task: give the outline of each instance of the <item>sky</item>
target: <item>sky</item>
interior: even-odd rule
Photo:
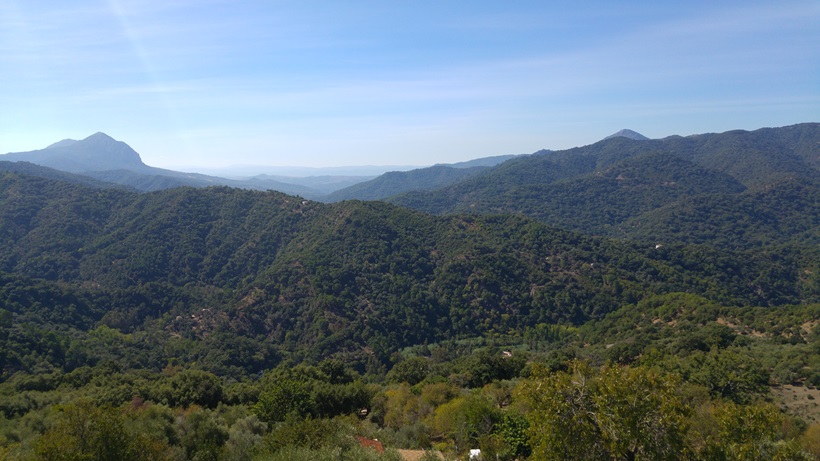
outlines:
[[[219,168],[234,165],[308,166],[389,165],[431,165],[495,155],[531,153],[540,149],[563,149],[592,143],[625,127],[653,138],[820,121],[820,1],[547,1],[426,1],[80,0],[0,0],[0,153],[36,150],[65,138],[80,139],[101,131],[132,146],[148,165],[169,168]]]

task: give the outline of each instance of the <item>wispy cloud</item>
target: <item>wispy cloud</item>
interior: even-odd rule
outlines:
[[[346,155],[380,155],[391,142],[403,145],[391,151],[419,150],[433,161],[443,155],[522,151],[589,141],[601,132],[630,121],[651,126],[701,126],[723,112],[738,120],[771,125],[778,121],[820,116],[812,107],[820,92],[816,84],[820,66],[820,3],[789,0],[770,5],[741,2],[668,4],[637,2],[577,4],[568,2],[475,3],[469,8],[437,2],[417,2],[392,6],[360,2],[318,7],[300,2],[235,2],[224,0],[149,2],[134,0],[81,0],[73,2],[11,0],[0,4],[0,104],[9,111],[0,117],[0,144],[14,131],[35,134],[43,123],[85,131],[118,130],[121,138],[152,136],[163,141],[142,144],[163,153],[191,152],[204,162],[208,155],[219,156],[221,139],[242,138],[242,152],[301,151],[303,160],[333,146]]]

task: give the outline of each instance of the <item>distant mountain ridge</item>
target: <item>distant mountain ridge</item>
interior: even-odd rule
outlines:
[[[403,166],[392,167],[398,171],[390,171],[374,178],[373,173],[379,173],[390,167],[373,166],[317,168],[277,167],[237,167],[225,170],[231,178],[197,173],[188,173],[149,166],[143,163],[139,154],[126,143],[118,141],[104,133],[99,132],[81,140],[65,139],[38,150],[0,155],[0,161],[23,161],[66,172],[90,177],[99,181],[115,183],[144,192],[154,191],[183,186],[204,187],[219,185],[256,190],[274,190],[316,200],[331,201],[350,199],[377,200],[411,190],[425,190],[443,186],[475,174],[482,168],[489,168],[517,156],[502,155],[422,168]],[[257,173],[264,170],[295,174],[299,176],[284,176],[280,174]],[[366,182],[375,179],[375,184]],[[249,176],[248,171],[257,172]]]
[[[818,124],[809,123],[779,128],[768,128],[749,132],[738,130],[728,132],[650,139],[632,130],[624,129],[590,145],[560,151],[540,150],[530,155],[503,155],[423,168],[388,172],[373,178],[349,175],[296,178],[262,174],[239,178],[228,178],[156,168],[144,164],[139,155],[130,146],[103,133],[96,133],[82,140],[64,139],[39,150],[0,155],[0,161],[23,161],[128,187],[143,192],[184,186],[201,187],[220,185],[257,190],[273,190],[327,202],[352,199],[365,200],[385,200],[435,213],[466,211],[478,213],[524,213],[540,219],[556,215],[547,206],[557,196],[545,196],[540,206],[533,206],[539,194],[569,194],[574,187],[564,182],[580,181],[577,186],[587,183],[601,194],[612,194],[612,200],[628,192],[629,188],[603,190],[603,181],[584,177],[595,174],[600,175],[629,158],[650,158],[649,154],[664,152],[710,171],[724,173],[748,188],[755,189],[777,182],[815,177],[820,166],[817,144],[812,144]],[[612,216],[608,224],[596,218],[606,228],[636,217],[636,210],[645,210],[644,206],[630,208],[629,203],[638,201],[638,197],[624,198],[619,205],[633,211],[628,215],[618,215],[598,209],[583,212]],[[578,228],[581,212],[569,221],[546,221],[556,225]],[[671,197],[666,189],[656,187],[651,193]],[[594,225],[589,231],[599,232],[603,229]],[[564,203],[578,203],[577,196]],[[612,184],[631,184],[628,180]],[[341,174],[345,169],[333,169]]]
[[[803,234],[813,221],[816,229],[820,229],[820,203],[816,200],[820,173],[820,123],[806,123],[786,127],[688,136],[673,136],[658,140],[636,140],[622,136],[610,137],[590,145],[566,150],[540,153],[509,160],[479,175],[433,190],[407,192],[387,199],[393,203],[436,214],[461,213],[523,214],[551,225],[594,234],[647,239],[653,235],[648,229],[678,229],[673,232],[658,233],[695,243],[720,242],[737,246],[758,245],[763,237],[784,242]],[[728,196],[748,205],[738,213],[686,213],[708,219],[711,233],[695,232],[702,220],[682,223],[674,214],[655,212],[663,208],[689,210],[701,203],[724,203]],[[717,230],[735,227],[728,219],[747,221],[754,228],[728,240]],[[761,200],[750,200],[751,195],[773,189],[795,190],[799,184],[805,193],[760,195]],[[772,231],[771,225],[761,219],[774,207],[784,211],[778,213],[779,231]],[[788,206],[777,207],[775,200],[784,200],[790,196]],[[811,217],[807,224],[804,215]]]
[[[436,165],[431,167],[402,172],[388,172],[371,180],[359,183],[331,193],[324,197],[323,201],[331,202],[354,199],[361,200],[380,200],[409,191],[431,190],[451,184],[463,179],[475,176],[489,170],[491,168],[479,166],[455,168],[447,165]]]
[[[28,162],[21,161],[13,162],[0,160],[0,172],[12,173],[37,177],[45,179],[63,181],[75,184],[78,184],[97,189],[112,189],[135,190],[125,185],[98,180],[89,176],[72,173],[43,166]]]
[[[468,178],[476,176],[488,171],[493,167],[519,156],[517,155],[503,155],[481,158],[449,164],[437,164],[430,167],[413,169],[408,171],[394,171],[385,173],[368,181],[361,182],[328,194],[322,201],[329,202],[354,199],[361,200],[382,200],[395,195],[412,191],[430,190],[446,186]]]
[[[495,166],[520,155],[509,154],[507,155],[503,155],[479,158],[467,161],[459,162],[448,164],[439,164],[453,168],[462,168],[485,167],[490,167]]]
[[[220,185],[257,190],[275,190],[290,194],[313,198],[321,196],[335,189],[330,185],[314,188],[278,180],[270,177],[260,176],[246,180],[230,179],[195,173],[188,173],[148,166],[142,162],[140,155],[127,144],[116,140],[104,133],[98,132],[82,140],[65,139],[38,150],[0,155],[0,161],[17,162],[27,162],[60,171],[87,176],[97,180],[122,185],[143,192],[155,191],[183,186],[202,187]],[[350,183],[342,182],[340,188]]]

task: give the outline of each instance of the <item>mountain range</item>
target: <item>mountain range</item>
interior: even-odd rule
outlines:
[[[323,168],[271,167],[258,166],[229,168],[212,171],[223,175],[191,173],[153,167],[144,164],[138,153],[125,143],[114,139],[104,133],[98,132],[82,140],[64,139],[39,150],[0,155],[0,162],[26,162],[59,171],[84,176],[74,181],[85,181],[90,178],[127,187],[142,192],[154,191],[183,186],[204,187],[219,185],[256,190],[274,190],[313,199],[336,201],[334,192],[372,179],[381,174],[395,175],[403,171],[414,170],[413,177],[421,177],[423,183],[425,174],[412,167],[405,166],[383,167],[372,166]],[[515,156],[505,155],[472,160],[439,167],[459,170],[476,167],[490,167]],[[415,190],[416,182],[411,182],[407,188],[391,188],[391,194],[408,190]],[[54,172],[42,171],[44,176],[54,176]],[[352,193],[345,193],[338,197],[344,198]],[[435,185],[450,183],[446,181]]]
[[[768,241],[784,241],[819,227],[818,182],[820,178],[820,124],[809,123],[780,128],[698,135],[685,137],[675,136],[659,140],[635,140],[624,137],[609,138],[588,146],[515,158],[475,176],[432,190],[416,190],[385,198],[390,202],[432,213],[514,213],[529,216],[551,225],[597,235],[682,241],[690,243],[714,243],[715,238],[728,245],[755,245]],[[697,221],[700,231],[690,233],[692,225],[682,225],[685,220]],[[748,223],[743,229],[727,234],[720,229],[736,229],[738,222]],[[745,205],[732,207],[731,203]]]
[[[84,176],[73,180],[83,182],[91,178],[145,192],[184,186],[201,187],[219,185],[256,190],[272,190],[324,201],[367,197],[377,199],[401,192],[445,185],[463,176],[462,169],[494,166],[516,156],[508,155],[488,157],[450,164],[436,165],[433,170],[454,172],[447,174],[427,173],[428,169],[408,166],[371,166],[318,168],[254,166],[238,166],[219,169],[195,168],[200,171],[208,171],[212,174],[190,173],[145,165],[138,153],[125,143],[114,139],[104,133],[98,132],[82,140],[64,139],[39,150],[0,155],[0,162],[25,162],[59,171]],[[388,187],[379,193],[367,192],[372,186],[362,186],[336,194],[335,192],[375,178],[377,183],[393,183],[396,176],[413,170],[403,186],[396,184]],[[41,175],[53,177],[56,173],[43,170]],[[387,174],[388,178],[376,177]],[[28,167],[29,174],[35,171]],[[431,175],[440,177],[430,179]],[[362,195],[355,191],[364,191]]]
[[[27,152],[11,153],[0,156],[0,161],[13,162],[28,162],[57,170],[93,178],[101,181],[118,184],[143,192],[154,191],[183,186],[204,187],[219,185],[257,190],[276,190],[291,194],[309,197],[319,197],[336,189],[370,178],[345,176],[317,177],[302,181],[310,186],[300,184],[297,178],[275,177],[263,174],[241,179],[232,179],[195,173],[187,173],[148,166],[143,163],[138,153],[125,143],[114,139],[103,133],[96,133],[82,140],[66,139],[50,145],[44,149]]]
[[[35,160],[74,171],[61,171],[24,162],[0,162],[0,285],[7,352],[0,367],[9,373],[42,360],[62,368],[65,355],[24,359],[9,352],[35,341],[39,331],[53,331],[67,345],[101,325],[141,337],[116,359],[161,368],[175,353],[225,375],[254,372],[288,357],[298,361],[339,355],[363,365],[372,359],[384,364],[399,348],[448,339],[521,333],[539,324],[582,324],[645,298],[676,292],[694,293],[712,302],[738,306],[776,306],[820,301],[820,191],[818,179],[820,124],[809,123],[780,128],[647,140],[616,136],[585,147],[498,159],[494,166],[442,166],[384,175],[368,184],[380,186],[391,202],[348,200],[326,204],[291,195],[218,186],[204,188],[178,187],[146,192],[105,181],[117,175],[100,169],[129,163],[128,173],[179,182],[186,177],[145,166],[130,148],[99,133],[83,141],[63,141],[40,151],[5,158]],[[92,160],[95,145],[117,155],[109,164]],[[96,364],[102,357],[77,357],[81,363]],[[229,356],[208,347],[217,339]]]
[[[12,352],[40,342],[37,337],[47,330],[61,345],[79,341],[101,325],[135,336],[125,349],[107,353],[131,367],[161,368],[172,359],[194,361],[221,374],[255,373],[287,357],[297,361],[337,356],[353,363],[384,362],[399,348],[448,339],[520,332],[542,323],[581,324],[647,297],[680,291],[698,294],[714,302],[743,306],[775,306],[820,300],[817,251],[798,244],[744,251],[667,243],[663,246],[619,242],[547,226],[527,217],[508,215],[482,216],[458,215],[437,217],[381,202],[349,201],[325,205],[275,192],[262,192],[223,187],[200,189],[183,187],[142,194],[116,188],[105,189],[4,171],[0,177],[0,291],[5,332],[1,368],[10,373],[43,361],[62,368],[69,356],[74,366],[98,364],[107,355],[73,356],[65,348],[58,354],[21,358]]]
[[[0,459],[325,459],[398,459],[398,453],[380,455],[356,442],[378,436],[386,447],[447,448],[456,460],[464,447],[478,446],[490,459],[539,459],[536,435],[556,433],[550,409],[609,418],[630,438],[634,427],[653,445],[665,420],[684,429],[668,432],[677,449],[646,456],[734,460],[742,452],[755,459],[811,459],[819,431],[820,341],[820,182],[818,178],[819,124],[809,123],[787,127],[648,140],[626,131],[588,146],[385,173],[318,201],[274,191],[224,185],[226,179],[153,169],[126,145],[99,133],[81,141],[63,141],[0,165]],[[316,178],[314,187],[332,187],[352,178]],[[597,425],[580,437],[599,445]],[[652,396],[636,407],[634,395]],[[322,451],[299,451],[304,443]]]
[[[99,132],[81,141],[64,140],[37,151],[7,154],[0,158],[18,163],[0,162],[0,169],[101,187],[125,186],[140,191],[162,190],[183,185],[198,187],[221,185],[258,190],[274,190],[328,202],[347,200],[382,200],[434,214],[521,214],[557,227],[595,235],[660,242],[703,243],[739,248],[796,240],[818,241],[813,230],[820,226],[819,194],[820,170],[820,123],[806,123],[786,127],[650,139],[630,130],[622,130],[594,144],[561,151],[542,150],[529,155],[487,157],[466,162],[384,173],[378,177],[320,176],[301,178],[302,184],[286,183],[294,178],[262,175],[241,179],[230,179],[154,168],[144,164],[137,153],[126,144]]]

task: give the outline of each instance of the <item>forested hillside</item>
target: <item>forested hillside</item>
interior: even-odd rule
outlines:
[[[721,244],[726,242],[708,240],[698,228],[703,225],[719,228],[744,228],[735,224],[738,220],[752,223],[753,227],[731,245],[749,244],[773,238],[782,243],[802,240],[807,225],[819,226],[820,208],[816,199],[820,160],[820,124],[810,123],[787,127],[668,138],[660,140],[634,140],[621,137],[607,139],[591,145],[563,151],[549,152],[513,159],[480,176],[436,190],[404,193],[388,200],[394,203],[433,213],[521,213],[551,225],[593,234],[652,240],[680,236],[686,242]],[[687,226],[673,210],[709,209],[712,202],[717,206],[707,219],[695,219]],[[770,225],[760,219],[769,213],[772,200],[784,199],[785,210],[778,211],[778,231],[772,234]],[[741,202],[745,205],[725,214],[720,204],[729,201]],[[691,239],[690,234],[699,235],[700,239]],[[805,193],[792,194],[798,188]],[[714,237],[725,240],[723,234]]]
[[[129,334],[152,325],[166,341],[179,336],[211,341],[213,333],[248,342],[248,347],[294,357],[319,359],[345,353],[364,363],[370,353],[383,362],[400,347],[448,339],[520,332],[537,323],[581,324],[649,295],[680,291],[697,292],[714,301],[736,305],[779,305],[817,300],[816,283],[802,276],[816,267],[816,260],[783,255],[777,263],[765,256],[674,245],[659,248],[603,240],[545,226],[525,218],[509,216],[478,217],[458,216],[437,218],[382,203],[353,202],[324,205],[273,192],[265,193],[225,188],[196,189],[182,188],[147,194],[85,188],[78,185],[7,173],[1,178],[3,247],[0,269],[13,276],[41,280],[49,290],[72,289],[83,301],[79,315],[112,327]],[[259,371],[259,361],[229,361],[246,372]],[[30,311],[21,306],[12,312],[35,312],[38,305],[50,311],[52,303],[33,300]],[[8,365],[7,374],[24,365]]]
[[[401,459],[397,449],[427,449],[426,459],[459,459],[478,446],[487,459],[807,459],[820,456],[820,321],[820,224],[818,220],[817,123],[779,129],[654,140],[609,139],[583,148],[516,158],[437,191],[399,195],[395,201],[438,213],[434,215],[384,202],[348,201],[324,204],[285,194],[218,187],[184,187],[146,193],[28,164],[0,163],[0,460],[174,460]]]
[[[354,199],[363,200],[379,200],[408,191],[436,189],[485,172],[490,167],[482,166],[456,168],[444,165],[437,165],[431,167],[402,172],[389,172],[371,180],[359,183],[336,191],[322,198],[323,201],[331,202]]]

